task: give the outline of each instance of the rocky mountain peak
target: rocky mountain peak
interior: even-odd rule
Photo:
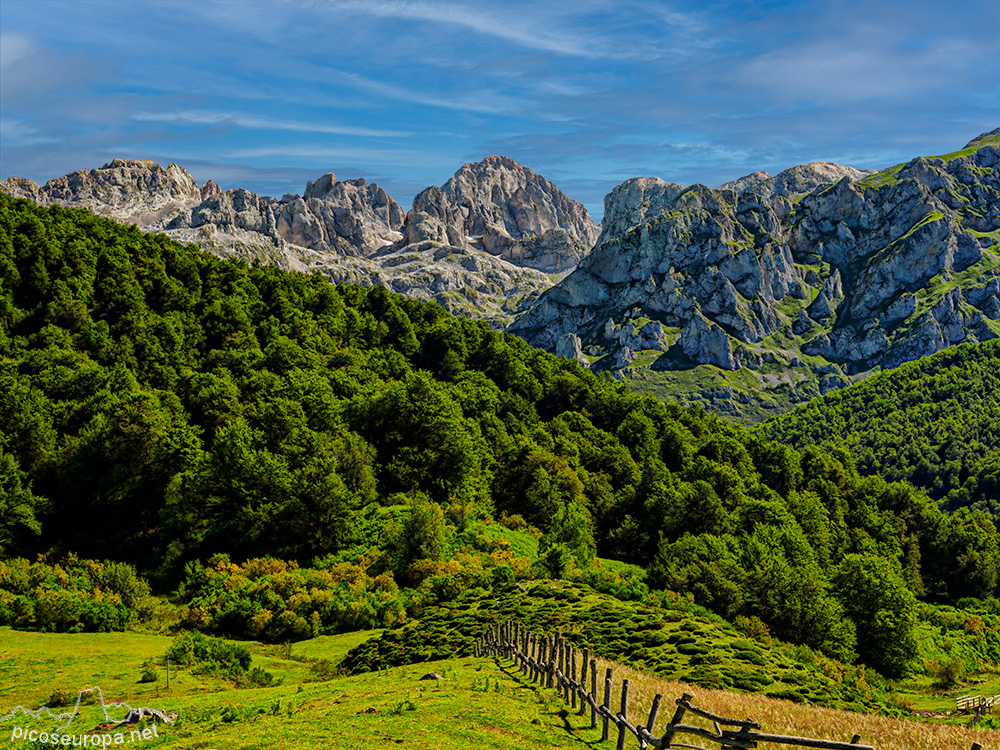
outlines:
[[[276,211],[277,233],[288,242],[321,251],[359,257],[367,257],[401,240],[405,214],[401,206],[379,186],[360,178],[346,181],[337,181],[333,172],[307,184],[302,199],[295,196],[284,196]]]
[[[862,170],[829,162],[821,161],[795,166],[772,176],[765,172],[756,172],[719,186],[718,190],[729,190],[741,195],[753,192],[766,201],[773,202],[779,198],[794,199],[802,196],[823,185],[833,184],[847,178],[851,183],[873,174],[876,170]]]
[[[83,206],[103,215],[140,224],[157,224],[186,206],[200,202],[201,193],[195,181],[187,171],[173,163],[165,168],[149,160],[128,160],[117,158],[98,169],[84,169],[50,181],[40,190],[43,202],[56,203],[69,206]]]
[[[625,378],[635,370],[636,352],[643,352],[641,380],[656,379],[656,372],[710,365],[724,371],[748,367],[763,387],[786,388],[784,397],[804,399],[880,367],[892,367],[956,343],[1000,337],[1000,148],[987,133],[974,152],[916,159],[875,174],[825,161],[796,166],[773,177],[759,172],[713,190],[697,184],[687,188],[652,178],[635,178],[620,184],[608,195],[601,241],[572,274],[547,291],[509,329],[544,349],[577,347],[599,361],[595,366]],[[784,368],[780,379],[760,373],[763,366]],[[663,336],[643,335],[656,324]]]
[[[321,198],[330,193],[336,183],[336,178],[333,172],[324,175],[314,181],[309,181],[305,188],[303,198]]]
[[[983,133],[970,141],[965,147],[967,149],[977,145],[983,144],[989,142],[995,143],[1000,141],[1000,127]]]
[[[412,244],[428,240],[463,248],[478,248],[521,265],[549,272],[556,272],[574,267],[591,248],[599,232],[583,205],[570,199],[549,181],[508,157],[492,155],[481,162],[463,165],[441,188],[429,188],[416,196],[404,230],[405,242]]]
[[[617,186],[604,199],[605,212],[600,235],[596,244],[599,245],[611,238],[621,236],[630,228],[645,222],[647,216],[655,216],[666,210],[687,188],[679,184],[667,182],[657,177],[639,177],[632,178]]]

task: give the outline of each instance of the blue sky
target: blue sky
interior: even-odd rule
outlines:
[[[1,0],[0,5],[0,180],[16,174],[42,182],[80,168],[97,167],[117,156],[179,163],[198,179],[266,194],[301,193],[306,182],[332,170],[341,179],[364,177],[381,185],[408,210],[415,192],[446,180],[464,163],[503,153],[548,178],[601,219],[604,194],[631,176],[658,176],[670,181],[714,185],[760,169],[775,173],[794,164],[823,160],[872,169],[961,148],[971,137],[1000,125],[1000,4],[995,0],[855,0],[723,2],[592,0],[517,2],[447,2],[379,0]]]

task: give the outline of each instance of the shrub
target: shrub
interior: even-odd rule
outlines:
[[[151,660],[148,660],[143,663],[139,681],[141,683],[152,683],[156,682],[158,678],[158,674]]]
[[[181,588],[181,596],[187,606],[186,626],[232,637],[253,638],[273,643],[307,639],[319,635],[363,629],[394,626],[405,620],[404,600],[391,572],[371,576],[365,557],[358,563],[343,562],[331,556],[315,560],[313,568],[300,568],[296,563],[270,559],[253,559],[241,565],[232,564],[227,556],[219,555],[211,559],[208,566],[188,566],[187,576]],[[452,563],[431,563],[436,566]]]
[[[152,611],[149,586],[130,565],[108,561],[80,560],[74,555],[68,555],[51,564],[44,555],[34,564],[22,559],[0,561],[0,623],[19,628],[36,628],[47,631],[64,632],[100,632],[123,631]]]
[[[75,696],[71,695],[67,690],[59,688],[52,693],[46,702],[46,706],[50,707],[59,707],[68,705],[72,702],[75,702]]]
[[[167,650],[165,656],[171,659],[175,664],[195,667],[200,671],[233,679],[238,679],[244,675],[251,665],[251,654],[246,646],[231,643],[196,632],[191,632],[178,637]]]

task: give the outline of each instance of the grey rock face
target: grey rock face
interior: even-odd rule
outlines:
[[[620,370],[637,359],[637,355],[634,351],[627,347],[622,347],[615,350],[612,354],[611,369],[616,370]]]
[[[417,195],[403,231],[406,244],[428,240],[458,247],[481,249],[520,265],[548,272],[558,272],[573,268],[590,249],[599,233],[582,204],[569,199],[550,182],[509,158],[494,156],[477,163],[465,165],[441,188],[431,187]]]
[[[40,188],[35,199],[45,204],[53,203],[66,206],[85,207],[98,214],[142,225],[162,225],[164,220],[181,210],[197,204],[202,198],[195,182],[186,171],[174,164],[164,168],[150,161],[133,161],[115,159],[102,168],[82,170],[50,181]]]
[[[631,228],[645,222],[647,216],[656,217],[668,210],[679,195],[684,192],[686,186],[665,182],[658,178],[633,178],[615,187],[609,195],[604,198],[605,211],[597,246],[610,239],[622,236]]]
[[[718,190],[729,190],[739,194],[754,194],[769,202],[774,202],[778,198],[791,199],[811,192],[817,187],[835,183],[844,179],[853,182],[873,174],[876,170],[860,170],[828,162],[816,162],[790,168],[773,177],[766,172],[757,172],[719,186]]]
[[[39,203],[86,207],[102,215],[139,226],[143,231],[161,231],[184,243],[194,243],[217,255],[260,259],[287,269],[320,271],[336,281],[384,285],[409,296],[437,300],[449,310],[505,328],[519,307],[553,284],[543,271],[570,270],[592,245],[598,231],[581,204],[572,201],[544,178],[506,158],[492,157],[479,164],[466,165],[442,188],[429,188],[420,195],[409,215],[381,188],[362,179],[338,181],[331,172],[308,184],[302,196],[285,194],[280,201],[241,189],[223,191],[211,180],[200,187],[186,171],[174,164],[164,168],[152,162],[116,160],[98,170],[82,170],[42,185],[16,177],[0,183],[1,191]]]
[[[597,325],[633,306],[662,326],[683,327],[699,313],[742,341],[755,342],[777,329],[780,322],[773,305],[800,283],[788,246],[777,242],[763,228],[765,220],[742,214],[724,194],[694,185],[672,199],[670,211],[630,229],[625,235],[599,245],[570,276],[543,296],[542,300],[515,322],[511,329],[538,345],[548,349],[563,332],[572,331],[589,341]],[[630,201],[634,186],[618,193]],[[627,209],[611,211],[614,216],[628,215]],[[729,364],[731,353],[721,358]]]
[[[986,143],[971,155],[951,159],[919,159],[879,174],[823,163],[804,165],[772,177],[760,172],[713,190],[698,185],[686,188],[652,178],[637,178],[621,184],[606,198],[603,231],[596,247],[567,278],[548,291],[510,329],[542,348],[552,348],[561,335],[579,335],[585,348],[651,348],[628,319],[638,315],[680,330],[679,348],[694,361],[723,368],[760,367],[762,345],[782,347],[778,361],[800,362],[800,353],[824,357],[852,375],[930,354],[955,343],[996,337],[1000,299],[1000,147]],[[846,381],[842,374],[825,388]]]
[[[276,218],[276,232],[287,242],[326,252],[355,256],[366,257],[400,240],[406,213],[383,189],[362,179],[337,182],[333,173],[328,173],[316,181],[307,184],[303,197],[285,201],[278,207]]]
[[[557,342],[555,354],[576,360],[585,367],[589,367],[589,361],[583,353],[580,338],[574,334],[566,334]]]
[[[680,345],[685,354],[697,362],[715,365],[723,369],[730,370],[736,369],[736,362],[734,358],[731,343],[727,334],[717,325],[709,321],[700,314],[694,316],[682,332],[680,339]]]
[[[815,321],[824,321],[834,317],[837,307],[844,296],[841,277],[839,270],[835,270],[823,283],[819,294],[805,312]]]

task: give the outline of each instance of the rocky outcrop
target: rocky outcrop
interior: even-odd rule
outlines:
[[[383,189],[362,179],[338,182],[331,172],[314,182],[308,183],[303,196],[285,196],[279,206],[276,218],[276,232],[289,243],[340,254],[366,257],[400,240],[406,213]]]
[[[580,338],[574,334],[565,334],[556,344],[555,353],[559,356],[570,358],[575,360],[585,367],[589,367],[590,363],[583,353]]]
[[[599,232],[582,204],[569,199],[551,183],[529,169],[506,157],[492,156],[479,163],[465,165],[442,187],[431,187],[417,195],[403,231],[405,244],[429,241],[469,249],[481,249],[519,265],[551,273],[572,269],[591,248]]]
[[[815,162],[786,169],[773,177],[766,172],[757,172],[719,186],[718,190],[730,190],[738,194],[747,193],[755,193],[767,201],[773,201],[777,198],[793,199],[811,192],[817,187],[832,184],[846,179],[851,183],[875,173],[875,170],[861,170],[828,162]]]
[[[604,201],[605,211],[597,246],[610,239],[623,236],[629,229],[645,222],[647,216],[656,217],[668,210],[675,200],[686,190],[685,186],[666,182],[658,178],[647,178],[641,177],[628,180],[614,188]]]
[[[624,311],[636,309],[662,326],[683,327],[700,315],[707,316],[717,327],[746,341],[756,341],[776,330],[781,322],[773,308],[800,280],[787,246],[774,242],[757,217],[741,215],[740,209],[752,211],[753,207],[730,204],[725,194],[695,185],[671,200],[670,210],[597,247],[570,276],[544,295],[541,301],[521,317],[511,329],[538,345],[549,349],[560,335],[571,330],[588,342],[596,337],[597,328]],[[692,351],[712,352],[718,347],[694,347]],[[632,187],[619,193],[631,201]],[[612,211],[618,216],[626,215],[628,208]]]
[[[99,169],[82,170],[51,180],[39,189],[40,202],[87,208],[100,215],[144,226],[162,227],[165,221],[180,211],[198,204],[201,200],[201,192],[190,174],[174,163],[165,168],[149,160],[135,161],[115,159]]]
[[[875,367],[890,367],[963,341],[979,341],[1000,335],[1000,209],[1000,149],[996,134],[983,134],[973,154],[918,160],[878,173],[820,162],[793,168],[773,177],[758,172],[714,190],[698,185],[686,188],[653,178],[633,178],[615,188],[605,201],[605,219],[599,243],[572,274],[547,292],[510,328],[533,344],[550,349],[564,336],[575,335],[588,353],[665,350],[657,365],[661,370],[704,363],[724,370],[784,363],[800,368],[803,354],[827,360],[811,366],[821,390],[838,387]],[[665,337],[643,337],[630,321],[639,318],[681,333],[675,342]]]
[[[199,187],[188,172],[174,164],[164,168],[152,162],[116,159],[100,169],[82,170],[41,185],[15,176],[0,184],[0,191],[40,203],[87,207],[98,214],[137,225],[145,231],[163,232],[184,243],[194,243],[218,255],[262,260],[288,269],[320,271],[336,281],[384,285],[407,296],[435,300],[453,312],[506,327],[523,302],[530,301],[553,283],[544,272],[569,271],[589,251],[598,232],[585,209],[539,175],[504,157],[492,157],[479,164],[465,165],[446,185],[421,192],[409,216],[381,187],[361,179],[338,181],[331,172],[307,184],[302,196],[287,194],[278,200],[242,189],[223,191],[212,180]]]
[[[696,362],[715,365],[726,370],[737,369],[730,340],[727,334],[716,324],[711,322],[700,314],[695,314],[684,328],[680,338],[680,345],[683,352]]]

